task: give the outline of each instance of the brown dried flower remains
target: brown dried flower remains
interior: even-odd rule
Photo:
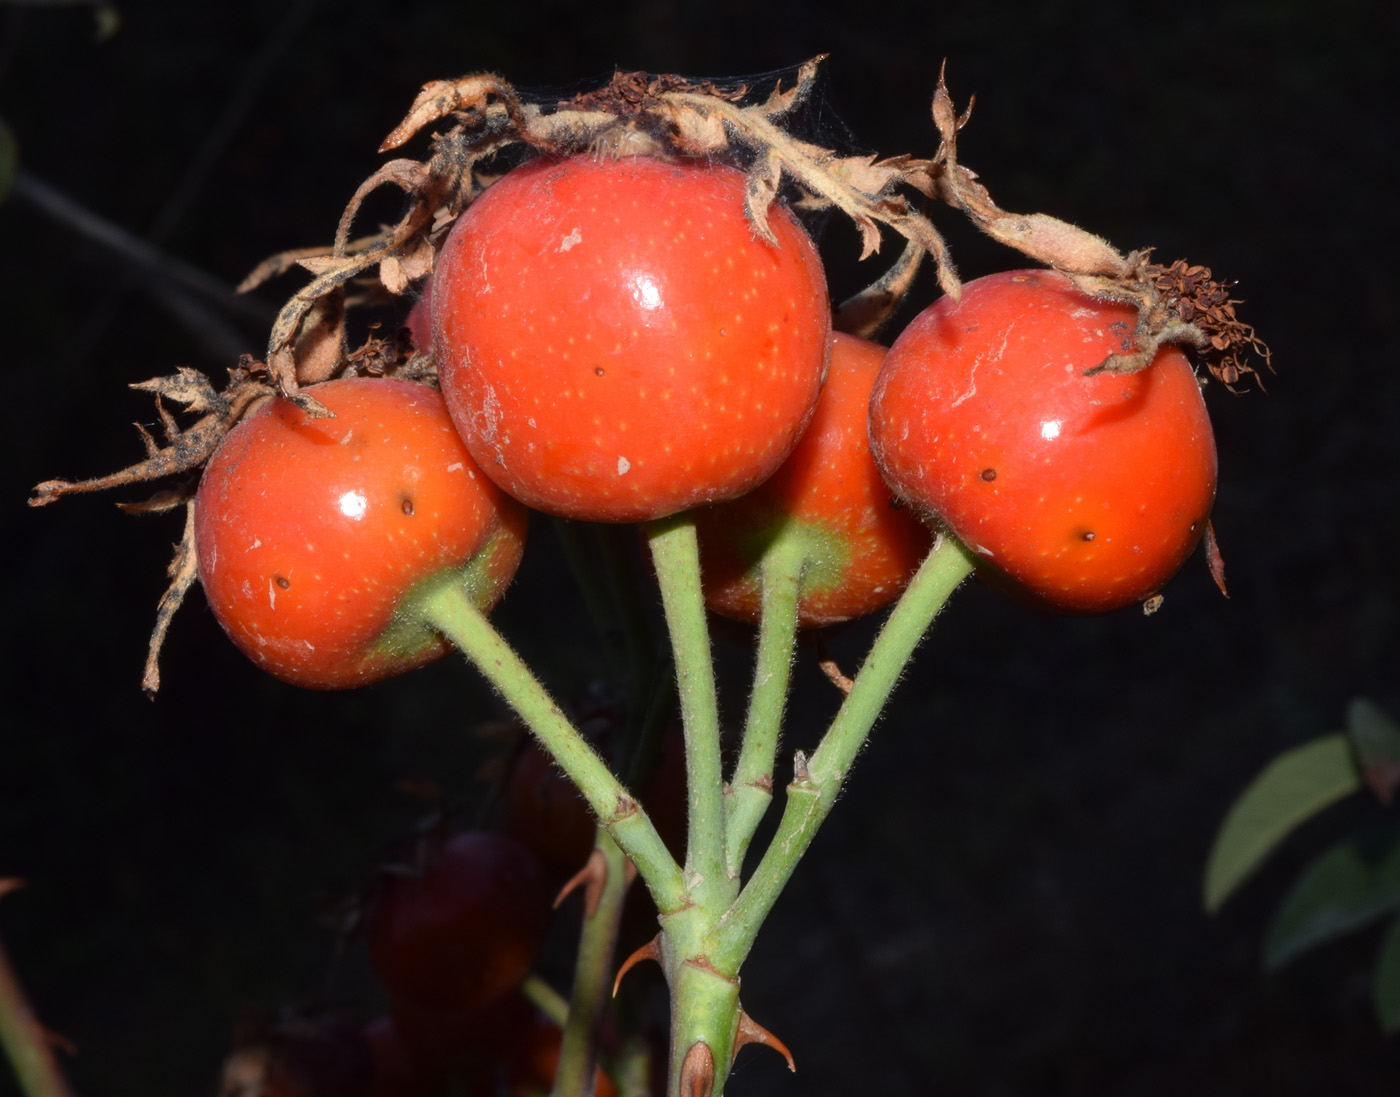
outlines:
[[[1167,267],[1149,266],[1153,284],[1167,306],[1185,322],[1201,330],[1207,340],[1196,349],[1209,372],[1233,391],[1238,383],[1251,376],[1262,390],[1262,381],[1251,360],[1256,358],[1272,371],[1271,352],[1252,326],[1239,321],[1234,306],[1244,303],[1228,295],[1234,283],[1215,280],[1210,269],[1178,259]]]
[[[374,334],[353,352],[347,343],[346,313],[365,302],[404,294],[429,275],[448,229],[469,203],[491,183],[497,155],[514,146],[542,155],[644,155],[721,159],[747,171],[745,212],[756,235],[772,241],[767,212],[780,193],[803,210],[840,210],[856,226],[865,258],[880,250],[884,228],[903,236],[905,247],[890,267],[835,311],[837,329],[873,337],[908,292],[925,257],[931,256],[941,290],[957,298],[962,287],[943,238],[925,212],[936,201],[959,210],[987,235],[1065,274],[1091,295],[1131,303],[1138,313],[1134,352],[1110,357],[1095,369],[1129,372],[1147,367],[1160,344],[1171,341],[1192,347],[1215,376],[1231,387],[1255,371],[1248,358],[1270,356],[1252,328],[1238,320],[1228,283],[1213,281],[1209,269],[1178,262],[1166,267],[1150,264],[1146,250],[1122,254],[1098,236],[1048,215],[1001,210],[976,174],[957,158],[957,135],[970,118],[971,104],[959,115],[940,72],[931,112],[940,140],[934,157],[847,155],[795,137],[787,128],[791,115],[813,95],[821,56],[799,66],[789,87],[779,80],[765,98],[754,97],[748,87],[642,73],[618,73],[604,86],[559,103],[527,103],[501,78],[488,73],[426,84],[379,151],[397,150],[427,126],[447,122],[447,131],[433,134],[427,160],[396,158],[379,167],[350,197],[330,246],[283,252],[260,264],[238,288],[243,292],[298,266],[313,277],[285,303],[273,324],[264,361],[245,356],[221,391],[191,368],[134,386],[153,393],[165,437],[162,444],[141,427],[147,458],[114,474],[85,481],[49,481],[37,486],[30,505],[43,505],[65,495],[176,477],[179,485],[127,510],[149,512],[187,506],[187,520],[153,635],[144,684],[152,693],[159,682],[155,662],[170,616],[197,574],[192,535],[195,476],[228,431],[260,401],[279,393],[312,415],[328,415],[310,386],[333,377],[367,373],[434,381],[431,353],[418,353],[401,338]],[[397,187],[409,197],[406,211],[397,223],[356,239],[350,233],[365,198],[381,186]],[[181,404],[197,421],[182,430],[165,403]]]

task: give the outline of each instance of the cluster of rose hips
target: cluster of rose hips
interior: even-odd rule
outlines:
[[[956,117],[941,82],[933,111],[944,145],[933,161],[838,159],[784,135],[777,125],[802,86],[743,109],[731,93],[663,80],[551,113],[525,107],[493,76],[428,86],[388,148],[442,116],[459,120],[426,166],[397,160],[366,186],[393,180],[416,196],[406,220],[356,253],[346,241],[352,202],[331,255],[306,260],[317,279],[283,311],[261,383],[209,455],[192,502],[192,554],[211,608],[238,648],[270,673],[310,689],[357,687],[419,666],[457,646],[494,682],[646,881],[664,930],[649,954],[662,962],[672,993],[671,1087],[718,1094],[737,1046],[770,1037],[739,1010],[737,972],[764,915],[831,804],[900,669],[943,600],[973,570],[1024,600],[1065,613],[1099,613],[1143,602],[1148,606],[1206,533],[1217,481],[1214,442],[1189,350],[1205,341],[1153,284],[1144,261],[1050,218],[1005,215],[955,157]],[[485,620],[520,564],[530,511],[572,522],[640,525],[672,636],[685,738],[687,849],[673,858],[657,832],[655,801],[632,796]],[[745,851],[772,797],[773,766],[795,632],[851,620],[891,604],[908,589],[859,676],[833,675],[848,697],[812,759],[799,755],[780,832],[745,888]],[[472,1023],[529,967],[523,950],[482,957],[446,928],[405,962],[375,965],[396,1003]],[[356,375],[315,330],[344,305],[344,284],[377,262],[384,286],[420,295],[406,325],[416,352],[399,376]],[[909,237],[906,258],[855,307],[833,312],[816,246],[781,196],[785,178],[811,203],[849,212],[873,248],[880,220]],[[704,609],[759,626],[754,693],[737,761],[723,772]],[[1055,269],[1018,269],[960,285],[929,223],[892,190],[900,184],[949,200],[987,231]],[[946,292],[886,348],[868,340],[929,251]],[[540,152],[488,184],[471,171],[506,135]],[[427,876],[382,900],[369,942],[377,958],[397,939],[395,896],[433,887]],[[445,865],[488,841],[464,836],[441,849]],[[736,134],[752,146],[732,164],[715,151]]]

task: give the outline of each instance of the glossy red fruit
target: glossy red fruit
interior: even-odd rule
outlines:
[[[1216,489],[1216,455],[1211,427],[1192,366],[1179,348],[1163,347],[1148,368],[1136,374],[1084,374],[1113,353],[1131,349],[1136,315],[1132,307],[1091,299],[1054,271],[1030,270],[995,275],[966,284],[960,303],[944,297],[917,318],[891,348],[871,398],[871,450],[893,489],[955,534],[1005,581],[1041,606],[1069,613],[1101,613],[1151,597],[1179,569],[1205,531]]]
[[[436,632],[401,611],[407,595],[429,582],[462,582],[483,611],[495,604],[513,576],[523,551],[527,513],[479,472],[454,431],[439,392],[428,386],[393,379],[337,380],[316,386],[313,393],[336,417],[310,418],[288,401],[275,398],[232,430],[204,471],[196,502],[196,538],[200,577],[213,612],[239,649],[271,674],[303,687],[332,689],[362,685],[426,664],[449,649]]]
[[[547,928],[551,900],[540,865],[524,846],[505,835],[480,830],[456,834],[431,854],[421,875],[386,875],[384,887],[372,909],[366,930],[373,972],[391,996],[412,1006],[445,1013],[480,1010],[520,983],[532,963]]]
[[[798,618],[801,628],[828,625],[868,614],[895,600],[931,547],[929,530],[908,508],[898,507],[870,455],[866,432],[870,391],[887,350],[870,341],[839,333],[833,336],[829,373],[812,421],[797,447],[775,475],[744,497],[696,511],[705,598],[710,609],[735,620],[758,622],[762,595],[760,557],[779,532],[798,533],[809,556],[799,588]]]
[[[815,404],[825,367],[830,323],[824,274],[812,242],[786,209],[774,204],[768,213],[777,246],[760,239],[744,215],[745,177],[734,169],[705,163],[581,156],[528,162],[497,181],[459,217],[438,259],[434,274],[433,325],[439,375],[452,415],[477,462],[510,494],[540,510],[577,519],[614,522],[641,521],[743,494],[771,475],[795,444]]]

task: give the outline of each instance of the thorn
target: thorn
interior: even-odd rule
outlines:
[[[562,886],[553,903],[553,909],[557,910],[568,897],[580,886],[584,887],[585,919],[591,919],[596,911],[607,877],[606,859],[601,851],[595,848],[590,854],[584,866]]]
[[[687,1051],[681,1066],[678,1091],[682,1097],[711,1097],[715,1079],[713,1056],[708,1046],[702,1041],[696,1041]]]
[[[796,1069],[794,1058],[785,1043],[764,1027],[753,1020],[746,1012],[740,1009],[739,1024],[734,1050],[736,1055],[739,1049],[749,1044],[758,1044],[771,1047],[785,1058],[789,1071],[795,1073]]]
[[[615,998],[622,978],[637,964],[651,959],[659,964],[663,961],[660,946],[661,935],[659,934],[648,942],[637,949],[623,961],[615,978],[612,994]]]

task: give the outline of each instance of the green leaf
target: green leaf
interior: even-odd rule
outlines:
[[[1352,700],[1347,713],[1347,732],[1359,763],[1366,783],[1382,802],[1389,804],[1400,784],[1400,728],[1377,706],[1365,697]]]
[[[1266,939],[1264,959],[1266,968],[1275,969],[1309,948],[1360,927],[1385,914],[1400,909],[1400,841],[1393,830],[1388,830],[1384,840],[1356,840],[1340,843],[1317,858],[1305,870],[1275,914]]]
[[[1373,979],[1373,999],[1379,1021],[1384,1030],[1389,1033],[1400,1031],[1400,918],[1389,927],[1383,942]]]
[[[1338,733],[1298,746],[1278,756],[1250,783],[1231,808],[1218,833],[1207,863],[1204,888],[1204,902],[1207,910],[1214,913],[1224,901],[1290,831],[1315,814],[1360,787],[1361,777],[1346,734]]]

